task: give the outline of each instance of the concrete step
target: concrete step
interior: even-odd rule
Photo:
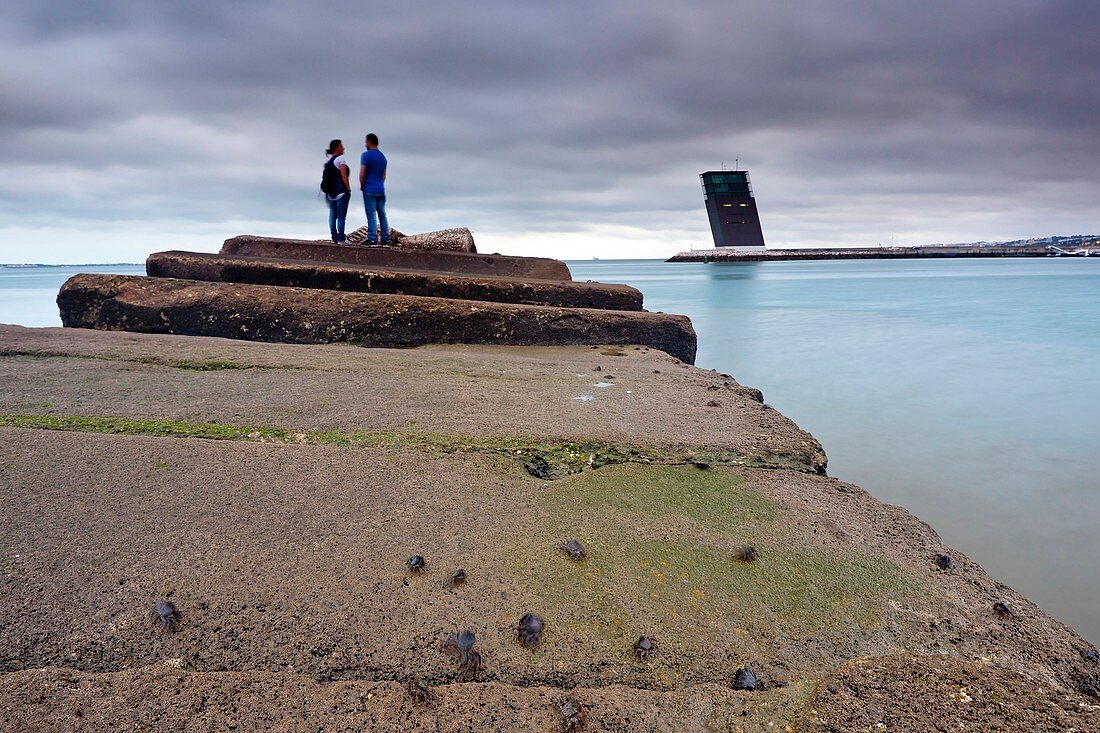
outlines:
[[[394,247],[365,247],[319,243],[314,241],[273,238],[244,235],[225,240],[220,254],[304,260],[455,273],[459,274],[520,277],[546,280],[569,281],[572,275],[565,263],[554,259],[459,252],[414,250]]]
[[[197,280],[329,289],[345,291],[408,295],[555,306],[641,311],[643,293],[627,285],[536,280],[512,277],[475,276],[360,265],[175,251],[152,253],[146,261],[147,274],[156,277],[169,277]]]
[[[527,305],[403,295],[393,295],[134,276],[78,274],[62,285],[57,299],[63,323],[67,327],[205,336],[288,343],[327,343],[344,342],[377,347],[413,346],[432,343],[461,343],[511,345],[641,345],[659,349],[683,361],[694,364],[697,342],[688,317],[647,312]]]
[[[410,235],[391,228],[390,233],[393,246],[406,249],[441,251],[477,252],[472,232],[467,228],[461,227]],[[367,243],[368,233],[368,226],[363,226],[347,234],[347,244],[363,245]]]

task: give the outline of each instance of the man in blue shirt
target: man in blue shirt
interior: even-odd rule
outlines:
[[[384,205],[386,200],[384,182],[386,178],[387,160],[385,156],[378,148],[379,139],[375,133],[368,133],[365,139],[366,150],[361,154],[360,181],[368,223],[368,244],[376,246],[379,242],[379,223],[381,232],[381,243],[388,246],[391,242],[390,231]]]

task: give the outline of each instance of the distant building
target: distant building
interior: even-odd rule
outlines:
[[[740,249],[764,249],[765,245],[756,205],[752,192],[748,171],[709,171],[701,174],[706,206],[714,241],[716,247],[734,247]]]

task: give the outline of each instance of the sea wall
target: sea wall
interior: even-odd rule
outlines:
[[[373,267],[392,267],[428,271],[438,271],[474,275],[518,277],[545,280],[571,280],[571,275],[565,263],[555,259],[460,252],[424,250],[406,250],[398,248],[333,245],[311,241],[242,235],[225,240],[221,249],[221,254],[352,264]]]
[[[982,247],[926,246],[922,247],[840,248],[775,249],[760,251],[738,251],[722,248],[681,252],[668,259],[667,262],[737,262],[760,261],[815,260],[954,258],[1006,257],[1036,257],[1057,256],[1046,246],[996,246]],[[1084,250],[1100,255],[1100,247]]]
[[[1100,666],[1094,646],[986,572],[904,509],[883,504],[859,487],[822,475],[824,455],[815,439],[728,375],[690,366],[658,350],[639,346],[425,346],[409,351],[92,330],[0,327],[0,552],[4,569],[0,616],[0,730],[226,729],[744,731],[858,731],[885,721],[898,730],[1092,731],[1100,698]]]
[[[602,344],[642,345],[658,349],[693,364],[697,349],[696,335],[688,317],[638,311],[569,308],[421,296],[347,292],[325,289],[269,286],[169,278],[84,274],[71,277],[61,288],[57,300],[63,324],[68,327],[206,336],[287,343],[349,343],[367,347],[420,345],[434,343],[533,345]]]
[[[316,288],[354,292],[363,292],[583,308],[641,311],[643,302],[642,293],[633,287],[618,284],[584,283],[502,276],[472,275],[324,262],[171,251],[150,254],[145,263],[148,276],[250,284]]]

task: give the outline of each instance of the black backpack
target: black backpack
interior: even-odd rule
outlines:
[[[337,156],[333,156],[324,164],[322,178],[320,186],[321,191],[330,197],[334,197],[345,192],[342,176],[340,170],[335,166],[333,162]]]

